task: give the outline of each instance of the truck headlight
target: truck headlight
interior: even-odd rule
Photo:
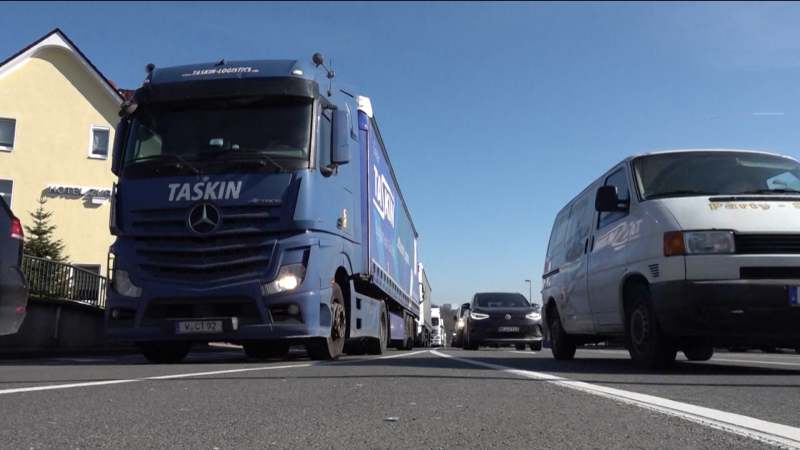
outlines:
[[[114,269],[113,272],[112,284],[116,292],[121,295],[127,297],[137,298],[141,297],[142,289],[133,284],[130,279],[127,271],[119,269]]]
[[[483,320],[489,318],[489,316],[488,314],[472,312],[471,314],[470,312],[470,317],[474,320]]]
[[[542,317],[540,312],[535,311],[531,313],[530,313],[525,316],[526,318],[527,319],[535,321],[540,321]]]
[[[735,253],[735,244],[733,231],[704,231],[702,232],[684,232],[684,238],[686,253],[688,255],[721,254],[731,254]]]
[[[285,265],[280,268],[277,278],[273,282],[262,285],[262,295],[268,295],[292,290],[298,287],[302,282],[306,273],[306,269],[302,263]]]

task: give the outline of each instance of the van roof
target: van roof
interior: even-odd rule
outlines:
[[[689,148],[685,149],[676,149],[655,151],[635,154],[629,156],[621,162],[630,161],[638,157],[644,156],[664,154],[699,152],[718,152],[751,153],[778,156],[791,159],[795,159],[790,156],[766,151],[742,149],[712,148]]]

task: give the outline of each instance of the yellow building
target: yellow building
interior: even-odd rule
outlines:
[[[116,177],[111,172],[111,148],[120,105],[123,100],[121,93],[60,30],[56,29],[30,45],[0,64],[0,195],[25,225],[32,225],[31,213],[39,207],[38,201],[43,195],[46,200],[45,210],[53,213],[51,224],[56,225],[55,238],[64,240],[64,253],[72,263],[105,275],[108,248],[113,241],[108,225],[110,211],[108,197]]]

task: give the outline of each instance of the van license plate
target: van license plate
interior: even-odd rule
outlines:
[[[796,307],[800,306],[800,304],[798,301],[798,290],[800,290],[800,287],[796,286],[789,286],[789,302],[790,306]]]
[[[175,323],[175,330],[177,334],[198,333],[221,333],[223,330],[222,321],[184,321]]]
[[[498,331],[501,332],[519,332],[519,327],[499,327]]]

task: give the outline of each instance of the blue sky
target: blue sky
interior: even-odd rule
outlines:
[[[533,297],[537,301],[549,232],[555,214],[589,182],[630,153],[684,147],[734,147],[775,151],[797,157],[800,126],[800,5],[788,3],[602,3],[266,3],[71,3],[46,5],[20,2],[4,4],[0,41],[0,60],[59,26],[107,76],[123,87],[138,87],[148,62],[161,66],[226,59],[307,58],[319,51],[332,61],[338,80],[355,86],[371,98],[391,159],[420,237],[420,256],[432,284],[434,304],[463,303],[476,291],[499,290],[529,294],[525,279],[533,280]],[[782,116],[753,115],[760,112],[784,112]]]

